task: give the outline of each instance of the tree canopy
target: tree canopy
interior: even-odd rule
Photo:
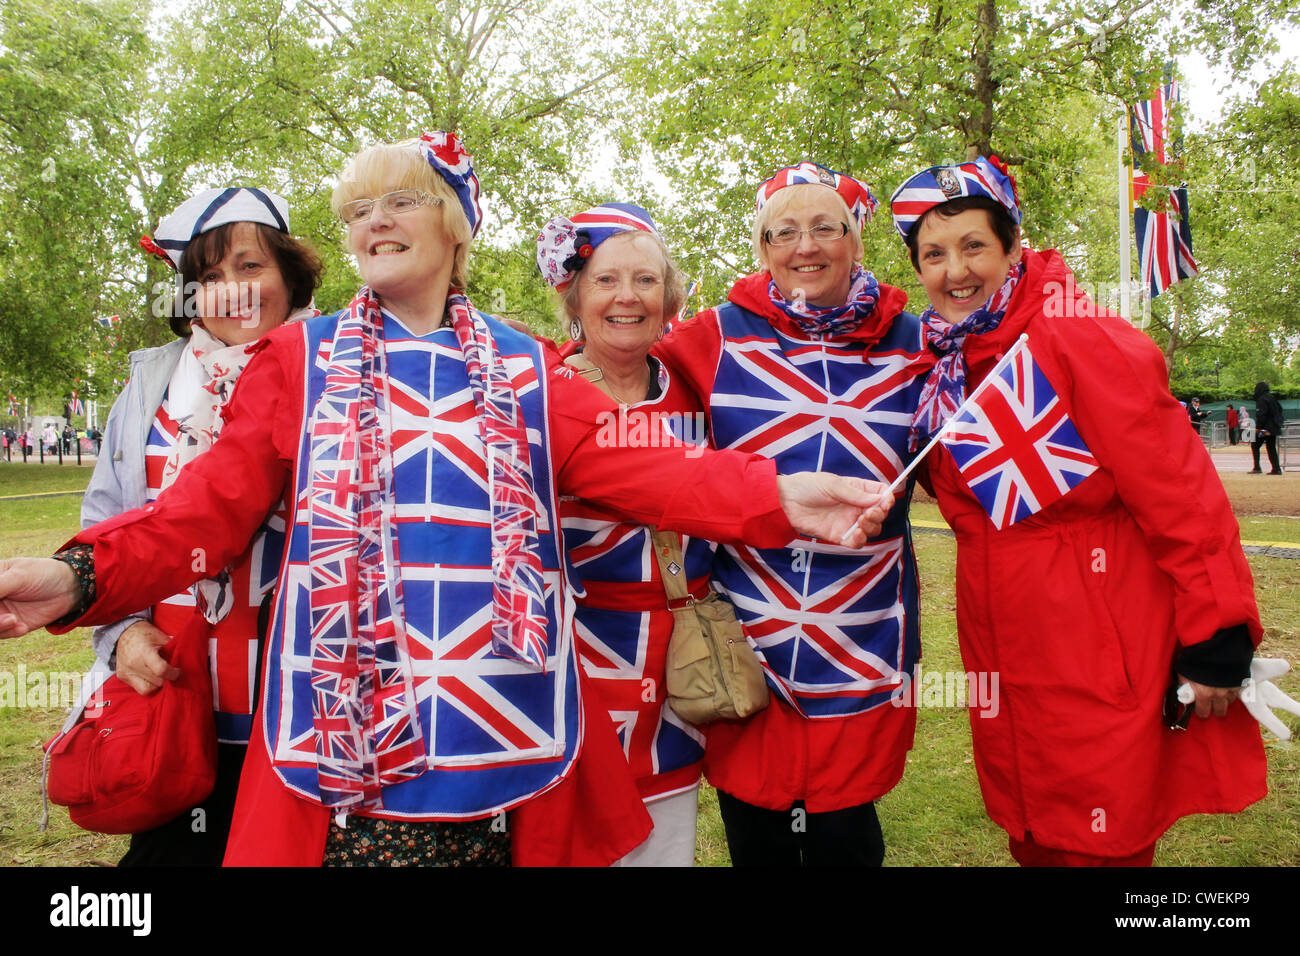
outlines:
[[[294,231],[314,243],[327,263],[318,307],[341,308],[359,283],[328,205],[333,175],[362,146],[444,128],[463,134],[481,172],[487,216],[469,282],[474,301],[554,335],[550,299],[532,264],[531,238],[545,219],[612,196],[641,202],[653,211],[690,275],[704,280],[696,306],[720,299],[733,280],[753,267],[748,235],[755,186],[779,166],[807,157],[868,180],[883,207],[864,237],[868,267],[925,302],[886,214],[888,196],[903,177],[926,165],[994,151],[1012,164],[1022,193],[1027,238],[1035,245],[1060,247],[1083,281],[1108,289],[1116,277],[1114,128],[1126,104],[1146,96],[1175,55],[1195,48],[1240,74],[1272,51],[1272,27],[1300,16],[1280,0],[1191,0],[1176,21],[1153,0],[831,0],[578,3],[568,0],[214,0],[168,14],[153,0],[7,0],[0,22],[0,392],[62,400],[71,388],[110,399],[125,374],[127,350],[170,338],[162,310],[171,276],[135,245],[169,211],[198,189],[225,184],[264,185],[290,199]],[[1155,302],[1150,333],[1168,344],[1171,301],[1179,315],[1173,377],[1203,380],[1215,357],[1227,376],[1291,381],[1300,322],[1295,224],[1300,192],[1289,175],[1300,160],[1300,77],[1289,67],[1231,105],[1214,128],[1188,137],[1186,162],[1200,275]],[[93,318],[115,313],[122,322],[101,330]]]

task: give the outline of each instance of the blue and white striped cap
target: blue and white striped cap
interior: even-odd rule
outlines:
[[[256,188],[229,187],[205,190],[186,201],[160,222],[153,238],[141,237],[141,247],[166,259],[177,271],[186,246],[195,236],[228,223],[239,222],[262,223],[284,232],[289,233],[289,213],[287,201],[276,194]]]

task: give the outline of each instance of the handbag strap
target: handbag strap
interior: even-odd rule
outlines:
[[[690,608],[698,599],[690,594],[683,564],[683,558],[679,536],[675,532],[658,530],[653,530],[652,535],[652,546],[660,570],[669,609],[675,611]]]

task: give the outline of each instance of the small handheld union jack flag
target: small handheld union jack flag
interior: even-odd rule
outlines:
[[[1059,500],[1100,466],[1079,435],[1054,389],[1032,357],[1024,333],[938,431],[935,436],[888,488],[895,493],[909,475],[940,441],[952,454],[963,478],[1000,531]]]
[[[952,455],[965,482],[989,515],[996,528],[1002,530],[1058,501],[1100,466],[1079,435],[1054,389],[1033,358],[1024,335],[957,411],[938,437]]]

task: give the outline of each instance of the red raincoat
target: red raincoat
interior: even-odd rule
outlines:
[[[967,670],[998,674],[997,708],[970,711],[975,761],[989,816],[1016,839],[1028,831],[1041,846],[1099,856],[1126,856],[1150,845],[1182,815],[1238,811],[1266,795],[1265,760],[1258,726],[1241,705],[1233,704],[1225,718],[1193,719],[1187,732],[1170,731],[1160,718],[1177,648],[1206,640],[1221,629],[1246,624],[1256,644],[1262,636],[1251,576],[1228,499],[1204,447],[1169,391],[1163,355],[1145,335],[1077,292],[1072,275],[1056,252],[1024,253],[1027,270],[998,328],[964,340],[970,391],[1025,331],[1028,347],[1101,467],[1059,501],[999,532],[960,477],[950,453],[938,448],[927,463],[930,482],[958,542],[957,618],[962,656]]]

